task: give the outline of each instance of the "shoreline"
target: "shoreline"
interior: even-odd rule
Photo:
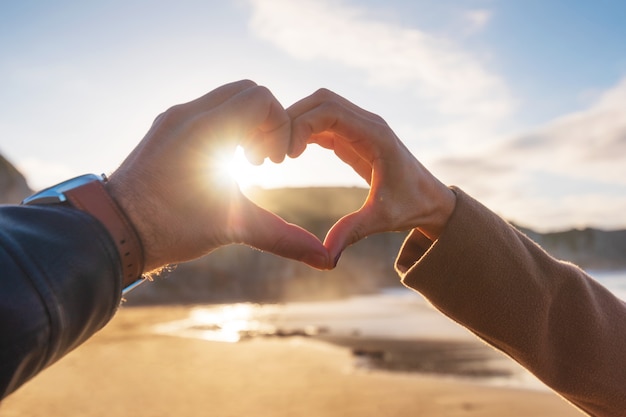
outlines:
[[[313,337],[266,337],[250,338],[238,343],[213,342],[195,338],[155,334],[154,327],[159,324],[184,320],[192,313],[190,307],[133,307],[121,309],[111,323],[93,338],[10,396],[0,406],[0,415],[7,417],[46,415],[50,417],[144,416],[253,415],[272,417],[293,416],[420,416],[519,417],[526,416],[565,417],[581,415],[553,393],[507,387],[485,386],[456,378],[388,371],[355,366],[351,346],[341,346]],[[379,343],[397,343],[393,340]]]
[[[542,391],[550,390],[526,370],[505,355],[482,342],[475,336],[437,312],[420,297],[411,292],[406,295],[385,294],[356,296],[349,299],[260,305],[247,303],[201,306],[190,307],[188,317],[157,324],[153,329],[157,334],[231,343],[259,339],[286,339],[299,337],[322,342],[347,350],[350,354],[352,366],[358,369],[454,378],[468,382],[491,386],[503,386]]]

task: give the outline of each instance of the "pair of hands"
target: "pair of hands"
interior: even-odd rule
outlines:
[[[347,100],[327,90],[321,90],[284,109],[270,91],[250,81],[240,81],[220,87],[193,101],[172,107],[157,118],[143,140],[111,176],[107,186],[114,199],[121,205],[136,228],[144,245],[146,272],[171,263],[176,263],[200,257],[221,246],[233,243],[244,244],[285,257],[301,261],[319,269],[333,269],[345,247],[373,233],[419,229],[433,241],[438,237],[454,208],[454,194],[421,165],[396,136],[383,119],[358,107]],[[278,164],[287,156],[294,158],[302,154],[311,142],[331,150],[368,182],[371,191],[360,209],[343,217],[329,231],[323,243],[307,230],[292,224],[254,204],[243,195],[234,181],[225,179],[218,167],[221,154],[233,154],[236,146],[242,145],[250,162],[261,164],[267,157]]]

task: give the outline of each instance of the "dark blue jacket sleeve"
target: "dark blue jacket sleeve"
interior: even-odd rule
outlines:
[[[114,244],[105,228],[96,220],[84,212],[65,206],[0,206],[0,399],[11,393],[29,379],[79,345],[106,324],[114,314],[120,301],[122,280],[120,261]]]

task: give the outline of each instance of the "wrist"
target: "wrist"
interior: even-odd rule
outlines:
[[[437,240],[446,227],[448,222],[454,211],[456,204],[456,193],[451,189],[442,184],[438,190],[437,197],[432,200],[434,203],[434,207],[427,221],[422,225],[417,228],[432,241]]]
[[[151,223],[151,213],[147,213],[150,203],[142,200],[142,204],[140,204],[136,197],[137,193],[132,187],[127,187],[123,181],[120,181],[118,176],[113,176],[104,184],[107,192],[120,208],[137,234],[139,240],[142,244],[143,252],[143,268],[142,273],[148,273],[164,265],[162,265],[156,261],[157,257],[153,253],[153,247],[152,242],[159,239],[155,239]]]
[[[144,270],[144,254],[142,242],[128,217],[106,189],[106,182],[94,181],[83,186],[66,192],[67,199],[73,206],[90,214],[102,223],[109,233],[115,244],[119,256],[122,269],[122,288],[126,288],[140,280]]]
[[[25,199],[21,204],[30,205],[64,204],[88,213],[102,224],[113,241],[118,254],[121,268],[123,288],[141,279],[144,268],[144,255],[142,243],[133,225],[106,189],[106,179],[92,174],[88,174],[70,179],[41,191]]]

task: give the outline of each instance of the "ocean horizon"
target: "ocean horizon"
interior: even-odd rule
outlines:
[[[608,289],[615,295],[622,300],[626,302],[626,270],[588,270],[587,273],[593,278]]]
[[[309,337],[352,348],[356,368],[437,374],[445,377],[468,378],[478,383],[538,390],[547,389],[535,377],[512,360],[479,342],[475,335],[434,309],[419,293],[404,287],[385,288],[376,294],[357,295],[341,299],[322,301],[304,301],[268,304],[243,303],[197,306],[192,308],[187,319],[160,324],[154,327],[155,333],[202,339],[209,341],[233,343],[256,337]],[[590,275],[622,300],[626,300],[626,270],[616,271],[589,271]]]

